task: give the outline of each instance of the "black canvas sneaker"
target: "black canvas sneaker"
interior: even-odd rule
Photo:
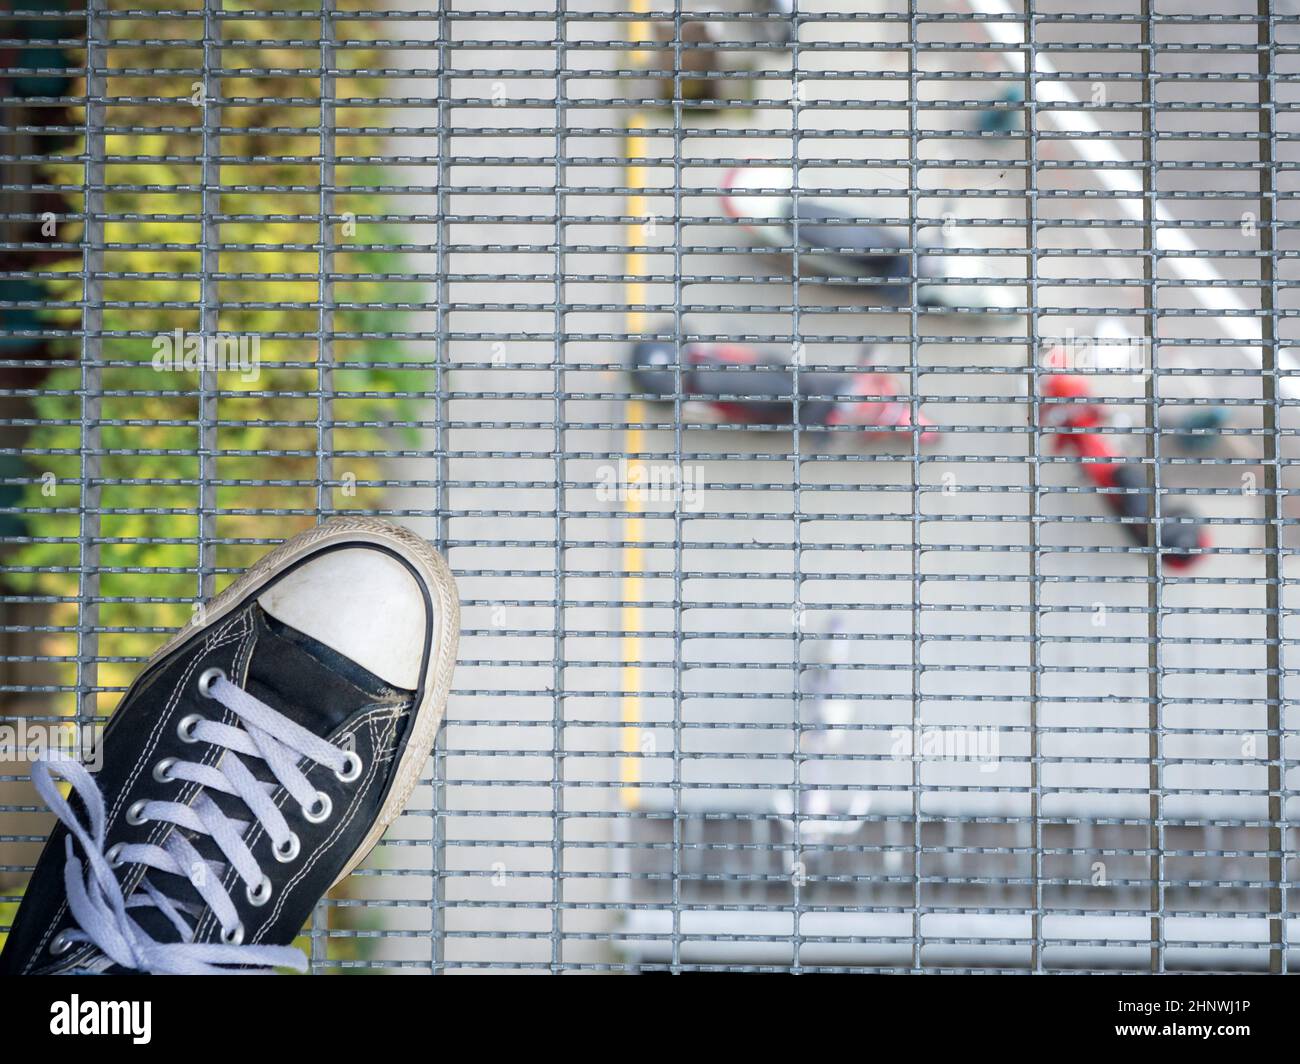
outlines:
[[[348,516],[328,522],[277,547],[205,607],[201,623],[180,631],[152,658],[126,693],[105,731],[103,767],[94,777],[76,761],[39,762],[32,771],[38,790],[59,819],[37,865],[0,959],[0,974],[265,972],[281,966],[304,970],[307,961],[291,944],[320,898],[361,861],[404,807],[426,763],[447,699],[458,639],[458,608],[453,580],[444,561],[413,533],[379,520]]]

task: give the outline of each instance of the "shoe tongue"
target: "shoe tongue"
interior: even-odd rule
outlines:
[[[291,720],[326,738],[361,708],[401,693],[339,653],[268,616],[255,603],[251,608],[256,638],[243,684],[248,692]],[[188,918],[185,909],[206,910],[206,904],[187,878],[150,869],[145,877]],[[178,932],[170,920],[155,906],[143,906],[127,910],[143,931],[158,942],[177,942]],[[207,792],[227,817],[242,821],[251,820],[251,812],[237,796]],[[210,836],[183,833],[204,861],[224,865],[226,859]],[[266,763],[256,758],[242,759],[258,780],[274,782]]]
[[[186,908],[201,912],[205,905],[190,881],[182,877],[149,869],[145,877],[162,895],[170,900],[193,925],[195,919],[185,912]],[[162,911],[152,905],[128,908],[127,913],[151,939],[161,943],[176,943],[180,938],[177,929]],[[138,886],[132,896],[144,896],[143,888]]]
[[[358,710],[375,702],[391,698],[399,692],[354,662],[323,644],[276,620],[254,604],[252,608],[256,635],[256,644],[250,660],[244,685],[248,692],[285,716],[323,737],[332,733]]]

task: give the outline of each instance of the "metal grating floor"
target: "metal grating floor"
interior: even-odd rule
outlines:
[[[1294,706],[1296,118],[1300,13],[1288,0],[1109,0],[1085,12],[1056,0],[795,0],[794,7],[653,0],[306,2],[29,2],[0,21],[0,254],[1,722],[100,722],[162,635],[269,545],[340,509],[395,516],[446,551],[463,593],[461,664],[428,785],[364,867],[321,905],[308,935],[316,971],[856,969],[899,971],[1287,970],[1297,963],[1297,718]],[[792,171],[798,196],[844,196],[902,227],[914,249],[925,226],[953,236],[948,264],[1016,313],[946,313],[885,303],[867,286],[821,284],[787,255],[758,251],[718,200],[732,169]],[[623,368],[632,342],[746,342],[792,358],[801,373],[871,361],[939,439],[906,426],[879,438],[816,426],[712,424],[695,401],[639,393]],[[1189,503],[1208,521],[1208,543],[1194,568],[1176,569],[1128,539],[1075,457],[1042,430],[1053,343],[1088,352],[1111,439],[1164,508]],[[47,829],[18,752],[0,765],[0,929],[6,926]],[[154,365],[176,335],[232,338],[251,361],[228,368]]]

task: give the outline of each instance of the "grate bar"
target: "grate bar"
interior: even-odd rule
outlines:
[[[762,0],[412,1],[69,3],[0,15],[0,722],[101,724],[163,637],[274,543],[337,512],[382,514],[414,528],[447,557],[461,585],[463,654],[427,779],[370,860],[317,907],[307,936],[314,971],[1293,971],[1300,919],[1295,909],[1300,752],[1293,701],[1297,332],[1300,13],[1289,0],[1119,0],[1096,12],[1055,0],[796,0],[788,17]],[[0,746],[0,936],[48,828],[21,761]],[[255,366],[157,367],[153,352],[179,329],[206,348],[247,341]],[[901,267],[829,283],[819,271],[861,272],[867,226]],[[1160,528],[1203,535],[1188,569],[1159,559]],[[667,353],[660,379],[628,370],[640,344]],[[758,399],[781,408],[767,423],[746,422]],[[762,372],[732,344],[783,364]]]

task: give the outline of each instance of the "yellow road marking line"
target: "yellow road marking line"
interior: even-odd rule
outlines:
[[[641,763],[640,758],[642,619],[645,523],[639,493],[625,490],[620,592],[621,660],[621,750],[626,756],[620,758],[621,797],[625,808],[634,809],[640,806]],[[626,201],[628,251],[624,253],[625,295],[625,332],[640,333],[646,324],[646,313],[637,308],[647,302],[647,287],[640,278],[646,274],[646,255],[631,249],[645,240],[644,219],[648,218],[647,199],[640,191],[646,187],[645,166],[630,160],[647,157],[646,118],[639,110],[628,117],[624,141]],[[627,459],[627,484],[644,483],[639,455],[644,447],[644,403],[631,397],[625,402],[623,451]],[[632,42],[650,40],[651,24],[639,19],[629,23],[628,40]],[[631,13],[642,17],[649,13],[651,0],[630,0]],[[632,66],[644,68],[648,54],[641,49],[631,52]]]

